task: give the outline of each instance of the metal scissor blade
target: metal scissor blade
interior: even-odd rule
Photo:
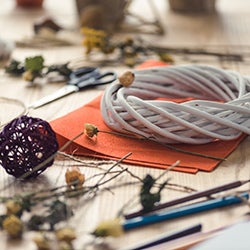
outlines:
[[[32,104],[28,106],[28,108],[35,109],[36,109],[47,104],[52,102],[65,96],[78,91],[80,89],[77,86],[73,85],[66,85],[57,91],[49,95],[44,97],[37,101],[36,101]]]

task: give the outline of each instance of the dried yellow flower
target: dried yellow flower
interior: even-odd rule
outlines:
[[[56,234],[56,237],[58,241],[62,241],[65,242],[70,243],[74,240],[76,239],[76,234],[74,230],[75,229],[73,229],[69,227],[63,227],[65,228],[58,229],[55,234]]]
[[[133,82],[135,77],[134,73],[131,72],[131,71],[127,71],[125,72],[118,78],[120,83],[125,87],[129,87]]]
[[[51,249],[47,238],[46,238],[44,234],[40,233],[38,233],[34,236],[33,240],[36,245],[38,250],[49,250]]]
[[[105,237],[109,236],[118,237],[122,235],[123,234],[123,230],[120,219],[118,217],[117,219],[105,221],[101,222],[97,227],[93,233],[93,235],[97,236],[98,237]]]
[[[99,130],[98,129],[95,125],[86,123],[85,125],[84,123],[84,131],[87,136],[91,138],[98,134]]]
[[[77,167],[73,167],[69,169],[68,168],[65,174],[65,179],[67,184],[70,188],[72,187],[77,188],[81,188],[83,185],[85,181],[85,175],[81,173],[80,169]]]
[[[22,207],[21,203],[15,200],[9,200],[7,201],[6,201],[5,205],[6,209],[6,213],[7,215],[11,215],[11,214],[19,216],[22,212]]]
[[[18,217],[14,215],[11,215],[4,219],[3,224],[3,229],[7,232],[9,236],[13,238],[17,238],[21,237],[23,230],[23,225],[21,221]]]

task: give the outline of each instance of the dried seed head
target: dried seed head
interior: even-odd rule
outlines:
[[[6,209],[6,213],[7,215],[11,215],[11,214],[19,216],[22,212],[22,204],[20,202],[13,200],[9,200],[7,201],[6,201],[5,205]]]
[[[94,125],[86,123],[84,126],[84,131],[87,136],[91,138],[98,134],[99,131],[98,128]]]
[[[124,73],[118,78],[120,83],[125,87],[129,87],[133,82],[135,77],[134,73],[131,72],[131,71],[127,71]]]
[[[69,169],[68,168],[65,174],[65,179],[67,184],[70,188],[73,187],[77,188],[81,188],[85,180],[85,175],[81,173],[80,169],[77,167],[73,167]]]
[[[93,233],[96,237],[105,237],[109,236],[118,237],[122,235],[123,233],[123,228],[122,228],[120,219],[117,218],[117,219],[106,221],[101,222],[97,227]]]
[[[3,228],[8,234],[11,238],[20,238],[22,234],[23,230],[23,225],[21,221],[18,217],[14,215],[11,215],[4,219],[3,224]]]
[[[40,233],[38,233],[34,236],[33,240],[36,245],[38,250],[48,250],[52,249],[50,247],[50,245],[47,238],[46,238],[44,234]]]
[[[76,234],[74,230],[75,229],[73,229],[69,227],[63,227],[65,228],[58,229],[55,234],[56,234],[56,237],[58,241],[63,241],[69,243],[70,243],[74,240],[76,239]]]
[[[32,81],[34,77],[32,71],[30,70],[28,70],[24,72],[22,76],[25,81]]]
[[[64,241],[60,241],[58,244],[58,250],[74,250],[74,249],[71,243],[66,242]]]

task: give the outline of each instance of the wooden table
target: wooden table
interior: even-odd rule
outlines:
[[[183,14],[171,12],[166,1],[157,0],[156,5],[162,22],[166,31],[164,36],[146,36],[152,43],[157,42],[161,45],[184,46],[213,46],[217,45],[224,46],[234,45],[240,50],[250,43],[249,14],[250,3],[244,0],[232,1],[218,1],[216,14]],[[63,6],[60,0],[45,1],[43,9],[22,9],[15,6],[14,1],[0,0],[0,37],[9,40],[15,41],[33,35],[32,25],[37,18],[46,15],[50,15],[59,23],[71,30],[75,45],[66,47],[46,48],[25,48],[15,47],[11,57],[21,60],[28,56],[37,55],[43,55],[47,63],[65,62],[84,55],[84,49],[81,44],[81,36],[78,28],[76,11],[74,1],[64,1]],[[76,249],[84,249],[82,245],[92,239],[88,232],[92,231],[101,220],[113,218],[125,203],[138,194],[140,185],[129,185],[99,195],[93,200],[85,204],[83,199],[65,201],[73,205],[75,215],[67,222],[76,229],[78,238],[75,242]],[[106,240],[113,249],[120,249],[125,246],[132,245],[145,239],[168,231],[175,230],[197,223],[202,223],[204,232],[233,223],[239,220],[250,209],[246,204],[235,207],[220,209],[170,221],[131,231],[118,238],[110,238]],[[205,189],[236,180],[249,179],[250,175],[249,162],[250,162],[249,153],[250,141],[248,136],[230,156],[211,173],[201,172],[195,175],[171,171],[168,175],[173,183],[191,187],[197,190]],[[51,168],[36,180],[25,182],[16,181],[1,168],[0,187],[10,184],[8,188],[2,191],[0,195],[5,196],[47,188],[55,187],[64,183],[64,175],[68,166],[74,164],[70,159],[59,157]],[[24,80],[6,75],[1,68],[0,75],[0,92],[2,97],[14,98],[22,101],[27,105],[59,88],[63,84],[50,84],[35,88],[28,87]],[[30,111],[29,115],[50,121],[80,107],[103,91],[92,89],[72,95],[39,109]],[[32,233],[25,233],[22,241],[8,241],[5,233],[0,231],[0,249],[24,249],[31,250],[36,248],[32,240]],[[123,167],[128,167],[131,172],[138,176],[143,177],[148,173],[157,177],[163,170],[122,164]],[[250,72],[248,65],[243,63],[227,62],[222,63],[215,60],[210,63],[216,66],[230,68],[245,74]],[[163,193],[162,200],[169,200],[173,198],[183,196],[182,192],[166,189]],[[89,177],[98,172],[96,168],[84,167],[80,169]],[[140,9],[146,2],[137,0],[132,7],[136,10]],[[122,65],[111,69],[121,72],[127,68]],[[8,110],[1,110],[0,118],[9,115]],[[126,175],[123,180],[129,181],[133,177]],[[98,164],[99,160],[85,159],[88,164],[91,160]],[[106,161],[106,168],[110,167],[110,163]],[[186,58],[179,58],[177,64]],[[250,185],[246,185],[243,189],[248,189]]]

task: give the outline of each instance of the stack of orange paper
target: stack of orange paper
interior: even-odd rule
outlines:
[[[98,133],[98,137],[93,140],[85,136],[79,138],[66,149],[66,152],[72,154],[105,159],[120,159],[131,151],[132,155],[123,162],[150,167],[161,168],[165,169],[179,160],[180,164],[173,170],[189,173],[196,173],[200,170],[205,171],[211,171],[222,161],[178,152],[155,142],[128,138],[121,136],[104,133]],[[111,131],[104,122],[100,110],[100,105],[101,95],[86,105],[62,117],[51,122],[53,128],[57,135],[60,146],[63,145],[82,131],[83,131],[85,123],[90,123],[98,127],[99,130],[104,131]],[[217,141],[212,143],[201,145],[170,145],[179,149],[219,158],[226,158],[237,146],[244,138],[244,135],[236,140],[228,141]],[[165,63],[150,60],[139,66],[141,68],[166,65]],[[175,100],[178,102],[181,100]]]
[[[73,153],[76,155],[89,156],[97,158],[110,159],[119,159],[132,151],[132,155],[123,162],[125,162],[148,167],[167,168],[178,160],[180,160],[180,165],[174,170],[190,173],[196,173],[200,170],[205,171],[211,171],[222,161],[195,156],[188,154],[177,152],[154,142],[128,138],[121,136],[104,133],[99,132],[95,139],[91,139],[85,136],[80,137],[66,149],[66,153]],[[98,127],[99,130],[106,131],[111,131],[104,122],[100,110],[100,101],[101,97],[99,96],[84,106],[66,115],[51,122],[52,127],[56,133],[60,146],[64,145],[68,141],[81,132],[84,128],[84,123],[91,123]],[[217,141],[212,143],[201,145],[171,145],[177,148],[191,152],[194,152],[215,157],[224,158],[226,157],[234,150],[244,137],[243,135],[240,139],[229,141]]]

